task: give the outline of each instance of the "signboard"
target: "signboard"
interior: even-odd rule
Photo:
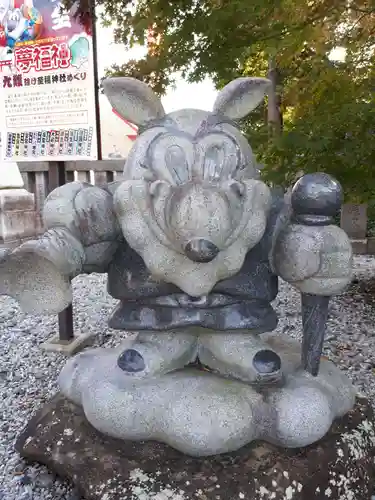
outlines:
[[[93,42],[90,16],[73,16],[75,7],[68,12],[62,10],[62,3],[58,0],[0,0],[0,128],[2,136],[3,149],[2,158],[7,161],[40,161],[95,160],[98,156]]]

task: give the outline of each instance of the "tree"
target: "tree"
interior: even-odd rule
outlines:
[[[172,83],[175,72],[181,72],[189,81],[198,81],[210,74],[219,89],[236,76],[249,75],[266,76],[272,61],[276,95],[283,114],[283,134],[270,134],[265,121],[265,109],[261,107],[242,124],[262,162],[266,164],[265,175],[274,182],[288,183],[300,170],[307,171],[318,168],[335,174],[353,196],[364,196],[363,181],[365,177],[367,190],[375,191],[371,166],[374,162],[373,136],[371,130],[375,130],[371,103],[374,86],[375,0],[308,0],[183,0],[141,0],[135,1],[99,0],[105,24],[116,22],[115,40],[128,48],[135,44],[147,44],[148,52],[145,59],[110,68],[107,74],[126,74],[144,80],[160,95]],[[337,45],[347,49],[347,61],[334,65],[327,56]]]
[[[148,65],[153,72],[157,71],[169,75],[181,71],[189,80],[198,81],[208,75],[214,77],[215,81],[229,80],[241,73],[248,60],[255,53],[261,50],[281,52],[284,59],[290,59],[302,50],[305,43],[313,43],[318,52],[325,53],[345,39],[353,39],[354,34],[362,40],[371,38],[374,34],[373,16],[375,7],[368,4],[367,0],[357,0],[348,3],[341,0],[270,0],[199,0],[142,0],[135,1],[98,0],[103,10],[103,19],[106,24],[116,22],[115,39],[127,48],[137,43],[145,44],[151,32],[158,43],[155,51],[155,44],[151,44],[150,56],[156,59],[155,65]],[[339,30],[343,23],[350,24],[351,32]]]
[[[351,68],[353,62],[349,60],[344,63],[337,64],[327,63],[325,65],[315,62],[312,68],[296,82],[289,83],[288,90],[299,96],[291,110],[282,135],[273,141],[264,142],[260,153],[266,163],[278,167],[267,169],[266,174],[269,180],[279,183],[291,183],[298,171],[310,172],[318,170],[329,172],[340,180],[351,200],[364,201],[373,196],[375,189],[375,112],[373,102],[374,80],[369,67],[361,76],[358,68]]]

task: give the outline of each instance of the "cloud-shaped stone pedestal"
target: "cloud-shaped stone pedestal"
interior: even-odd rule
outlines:
[[[322,360],[319,376],[315,378],[298,368],[300,346],[289,339],[268,335],[269,345],[277,350],[281,357],[286,372],[283,387],[269,388],[259,393],[247,384],[190,368],[149,379],[137,380],[128,377],[117,365],[117,359],[124,347],[113,349],[94,349],[80,354],[68,361],[60,376],[59,382],[64,395],[82,407],[89,422],[98,430],[110,436],[126,440],[154,440],[163,442],[184,453],[195,456],[205,456],[234,451],[251,442],[260,439],[284,447],[299,447],[311,444],[322,438],[328,431],[334,419],[347,413],[354,406],[355,392],[349,379],[329,361]]]

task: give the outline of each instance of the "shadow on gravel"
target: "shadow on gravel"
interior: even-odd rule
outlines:
[[[375,277],[367,279],[354,279],[346,292],[343,296],[350,296],[354,299],[359,300],[363,300],[367,304],[375,307]]]

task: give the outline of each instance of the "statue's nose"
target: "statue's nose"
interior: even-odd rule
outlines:
[[[215,244],[208,240],[204,239],[197,238],[189,241],[185,247],[185,253],[188,258],[194,262],[205,263],[211,262],[219,253],[219,248]]]

